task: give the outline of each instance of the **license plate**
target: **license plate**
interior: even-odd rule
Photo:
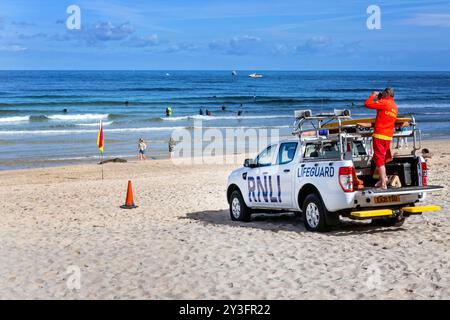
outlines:
[[[400,196],[398,195],[391,195],[387,196],[381,196],[375,197],[374,202],[377,204],[389,203],[396,202],[400,202]]]

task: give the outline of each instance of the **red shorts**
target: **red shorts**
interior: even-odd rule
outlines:
[[[373,153],[373,159],[377,167],[381,167],[381,166],[385,165],[387,157],[388,150],[390,149],[391,142],[390,140],[386,140],[375,138],[373,138],[373,142],[372,140],[374,155]]]

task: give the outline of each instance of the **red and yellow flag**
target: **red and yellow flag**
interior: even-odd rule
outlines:
[[[104,148],[104,144],[103,127],[102,120],[100,120],[100,126],[97,139],[97,145],[101,153],[103,153]]]

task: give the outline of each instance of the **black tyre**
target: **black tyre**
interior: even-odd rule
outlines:
[[[321,198],[317,194],[313,193],[307,196],[303,202],[302,209],[304,221],[305,226],[308,231],[317,231],[321,232],[329,230],[326,220],[327,211],[325,207],[322,202]]]
[[[240,192],[236,190],[231,193],[229,204],[230,202],[230,214],[231,220],[236,221],[240,221],[249,222],[251,219],[251,212],[250,208],[247,207],[242,196]]]
[[[373,225],[387,227],[399,227],[403,225],[405,221],[405,219],[404,217],[398,218],[400,217],[392,217],[394,218],[389,218],[373,219],[372,222]]]

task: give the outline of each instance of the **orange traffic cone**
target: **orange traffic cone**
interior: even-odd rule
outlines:
[[[130,179],[128,182],[128,185],[126,199],[125,205],[122,205],[121,208],[124,209],[130,209],[137,208],[134,203],[133,197],[132,184]]]

